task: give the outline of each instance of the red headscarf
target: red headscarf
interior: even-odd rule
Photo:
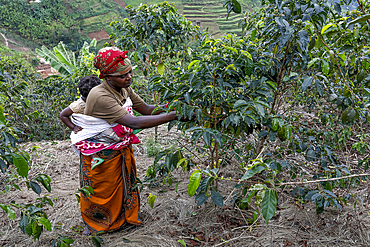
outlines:
[[[127,56],[128,51],[124,51],[124,52],[119,49],[115,47],[107,47],[100,49],[98,55],[93,59],[93,64],[100,72],[99,78],[103,79],[107,76],[118,76],[126,73],[130,71],[132,67],[131,63]]]

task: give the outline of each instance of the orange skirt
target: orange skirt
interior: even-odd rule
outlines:
[[[105,160],[93,170],[91,170],[91,156],[85,156],[81,154],[80,169],[80,183],[81,187],[90,186],[94,189],[95,194],[88,198],[82,194],[80,204],[82,218],[91,232],[96,233],[102,233],[116,230],[122,227],[126,222],[135,225],[140,225],[141,223],[138,218],[140,204],[140,200],[138,188],[133,188],[136,183],[136,166],[134,156],[131,145],[121,150],[102,150],[95,155]]]

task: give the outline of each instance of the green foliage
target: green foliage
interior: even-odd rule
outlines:
[[[40,196],[42,190],[40,184],[50,192],[50,177],[44,174],[37,174],[30,178],[28,173],[30,156],[26,151],[19,149],[17,145],[18,139],[18,134],[22,132],[15,127],[18,115],[31,105],[30,101],[25,97],[27,92],[27,81],[30,71],[20,63],[11,60],[11,57],[6,57],[2,55],[0,62],[6,62],[0,65],[0,78],[1,92],[0,96],[1,100],[0,105],[0,157],[1,171],[5,174],[12,175],[15,179],[5,186],[5,190],[0,192],[2,194],[6,193],[13,187],[21,191],[20,185],[24,184]],[[51,225],[43,208],[46,205],[54,206],[51,200],[47,195],[37,199],[38,203],[34,204],[18,204],[13,201],[9,203],[1,203],[0,206],[11,220],[15,220],[15,209],[18,209],[21,213],[20,225],[22,232],[29,236],[33,236],[34,240],[38,239],[44,229],[51,231]],[[26,123],[30,116],[26,114],[22,120]],[[13,165],[16,169],[10,167]]]
[[[11,1],[1,0],[0,3],[0,19],[2,26],[7,28],[19,35],[29,40],[31,40],[39,44],[52,45],[56,45],[56,42],[63,41],[70,45],[78,44],[80,37],[79,31],[82,20],[74,20],[67,12],[63,0],[44,0],[39,3],[28,3],[28,1],[18,0]]]
[[[35,140],[45,139],[49,140],[54,139],[65,139],[67,136],[67,129],[59,119],[59,115],[62,110],[79,97],[77,86],[79,80],[83,77],[99,73],[92,64],[95,54],[89,51],[97,45],[95,39],[89,43],[85,42],[81,49],[76,52],[72,52],[61,42],[58,46],[54,47],[53,52],[45,47],[36,51],[47,60],[52,62],[50,64],[62,74],[48,77],[43,80],[39,80],[34,83],[35,87],[33,91],[33,104],[35,109],[39,109],[40,115],[35,125],[30,127],[28,138]],[[50,100],[47,101],[43,100],[46,98]]]
[[[292,193],[302,200],[312,200],[316,205],[317,213],[321,213],[327,206],[335,206],[339,209],[351,198],[350,194],[342,197],[335,194],[336,188],[355,186],[361,181],[360,175],[345,179],[340,178],[359,170],[344,164],[336,152],[351,138],[353,131],[360,132],[352,148],[364,154],[367,150],[368,136],[363,132],[369,121],[370,92],[369,61],[368,37],[360,34],[369,32],[368,15],[351,3],[319,1],[262,1],[262,9],[253,13],[245,13],[240,22],[243,29],[243,38],[229,34],[219,39],[210,38],[206,32],[193,35],[201,42],[192,48],[165,43],[176,29],[167,28],[181,23],[163,15],[166,11],[153,14],[153,7],[144,5],[138,8],[143,12],[128,8],[135,22],[125,21],[113,24],[115,43],[122,48],[135,50],[134,57],[137,63],[157,65],[157,69],[143,66],[143,73],[149,80],[150,90],[160,94],[162,102],[170,102],[167,111],[174,109],[188,122],[169,123],[169,130],[175,125],[184,133],[186,144],[179,150],[166,150],[158,155],[153,166],[148,169],[146,181],[153,183],[160,174],[172,185],[171,170],[181,167],[186,171],[194,167],[188,186],[189,196],[195,196],[198,207],[211,198],[215,205],[222,206],[224,202],[218,186],[218,180],[237,181],[238,195],[232,199],[240,208],[247,208],[253,201],[256,207],[254,221],[261,215],[268,222],[276,212],[278,184],[284,184],[280,174],[290,175],[292,180],[302,177],[320,180],[312,187],[295,187]],[[228,12],[240,12],[238,1],[226,1],[224,4]],[[254,128],[262,128],[254,142],[245,145]],[[296,162],[289,159],[288,154],[299,154],[307,162]],[[221,175],[226,168],[235,170],[233,178],[225,178]],[[305,119],[293,111],[298,107],[311,116]],[[358,163],[366,170],[370,164],[365,158]],[[272,142],[277,143],[276,148],[270,147]],[[362,9],[369,10],[367,2]],[[336,179],[326,181],[325,177]]]

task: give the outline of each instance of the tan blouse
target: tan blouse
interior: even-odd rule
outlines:
[[[69,107],[72,111],[74,113],[84,114],[85,106],[86,108],[86,103],[80,98],[76,101],[72,102],[69,106]]]
[[[139,107],[145,103],[140,96],[135,93],[131,87],[121,89],[122,95],[112,88],[107,84],[106,80],[104,80],[103,83],[95,87],[90,91],[86,101],[86,106],[84,114],[106,120],[110,124],[115,122],[127,114],[127,110],[123,109],[122,106],[125,102],[128,96],[132,100],[133,108]],[[119,101],[122,103],[121,105]]]

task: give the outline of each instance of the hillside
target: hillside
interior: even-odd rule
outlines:
[[[1,35],[0,42],[5,45],[7,39],[9,48],[21,50],[25,47],[32,49],[40,47],[41,45],[54,46],[62,40],[70,49],[75,50],[81,46],[85,40],[96,38],[98,41],[98,47],[101,47],[109,37],[110,28],[109,25],[113,20],[118,20],[126,17],[125,6],[130,5],[135,7],[142,3],[147,4],[155,4],[161,2],[160,0],[148,0],[144,1],[130,0],[43,0],[39,2],[20,0],[9,1],[5,0],[0,0],[0,31]],[[213,0],[200,1],[184,0],[169,1],[176,5],[180,13],[202,28],[209,28],[210,33],[217,35],[224,34],[228,32],[235,32],[240,33],[240,29],[237,24],[241,15],[232,15],[226,21],[226,10],[223,6],[223,1]],[[246,0],[242,2],[243,10],[251,10],[257,6],[255,2],[251,0]]]

